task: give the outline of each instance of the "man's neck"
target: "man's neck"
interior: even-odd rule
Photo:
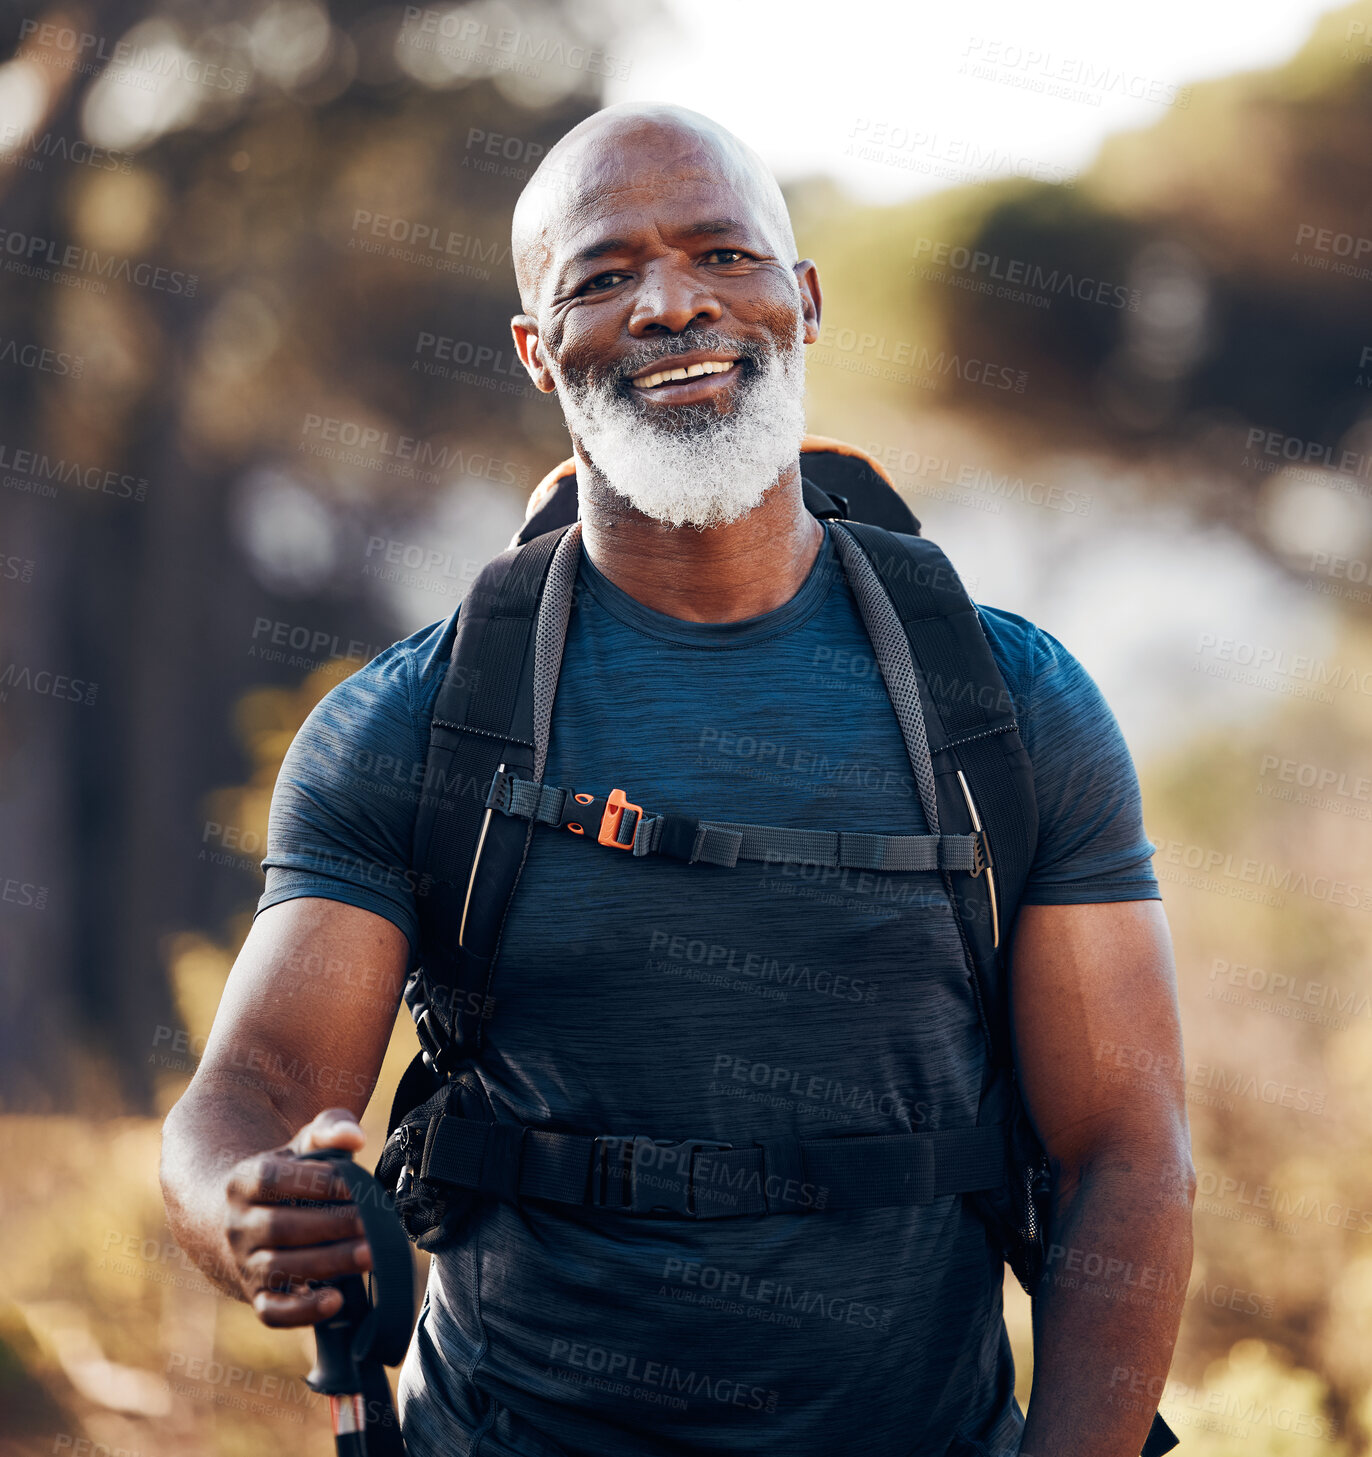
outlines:
[[[823,526],[803,506],[799,463],[787,470],[753,511],[735,522],[711,528],[671,527],[634,509],[578,459],[578,486],[583,547],[595,567],[615,585],[649,609],[690,622],[724,622],[752,618],[782,606],[798,592],[814,564],[823,540]]]

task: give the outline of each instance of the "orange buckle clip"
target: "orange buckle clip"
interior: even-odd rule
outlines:
[[[613,788],[608,796],[598,836],[598,843],[612,847],[632,851],[633,841],[621,844],[616,837],[625,809],[637,811],[641,824],[642,814],[641,807],[626,800],[625,793],[622,789]],[[639,826],[635,823],[635,838]]]

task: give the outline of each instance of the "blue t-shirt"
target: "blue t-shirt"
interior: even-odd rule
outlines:
[[[960,1195],[926,1205],[703,1221],[636,1219],[568,1206],[491,1204],[457,1247],[438,1254],[400,1385],[403,1426],[413,1453],[632,1454],[844,1451],[856,1428],[872,1457],[944,1450],[953,1433],[1011,1446],[1020,1425],[993,1250]],[[886,1133],[974,1123],[964,1069],[982,1055],[982,1033],[946,895],[937,872],[890,875],[749,863],[730,869],[624,856],[546,826],[537,828],[502,933],[480,1076],[498,1118],[541,1126],[749,1143],[760,1137]],[[605,578],[583,553],[553,714],[545,782],[600,795],[619,785],[632,803],[713,819],[902,835],[927,832],[910,762],[857,606],[826,529],[818,560],[792,600],[756,618],[720,624],[683,621],[646,608]],[[391,647],[323,698],[293,741],[276,784],[260,909],[302,894],[338,899],[388,917],[416,943],[416,882],[409,849],[433,703],[451,646],[456,613]],[[1158,898],[1134,768],[1114,717],[1088,674],[1056,640],[1016,614],[977,609],[1013,700],[1034,773],[1040,835],[1023,902],[1053,904]]]

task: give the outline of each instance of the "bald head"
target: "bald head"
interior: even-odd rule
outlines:
[[[598,219],[633,213],[647,215],[656,201],[689,196],[695,189],[723,191],[731,208],[741,212],[765,234],[774,254],[789,267],[798,259],[788,211],[779,186],[759,154],[709,117],[685,108],[653,103],[620,103],[592,114],[563,136],[547,154],[517,201],[512,224],[512,253],[522,305],[527,313],[537,316],[560,247],[594,227]]]

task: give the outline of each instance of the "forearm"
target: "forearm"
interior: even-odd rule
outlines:
[[[228,1245],[226,1183],[230,1172],[242,1159],[286,1144],[297,1127],[276,1105],[264,1090],[234,1081],[213,1082],[196,1079],[169,1113],[163,1127],[161,1181],[169,1228],[179,1244],[206,1277],[223,1292],[241,1300],[246,1299],[239,1282],[237,1264]]]
[[[1034,1377],[1020,1457],[1138,1457],[1170,1366],[1192,1265],[1190,1160],[1132,1155],[1097,1161],[1077,1178],[1062,1178],[1049,1229],[1049,1262],[1034,1305]]]

